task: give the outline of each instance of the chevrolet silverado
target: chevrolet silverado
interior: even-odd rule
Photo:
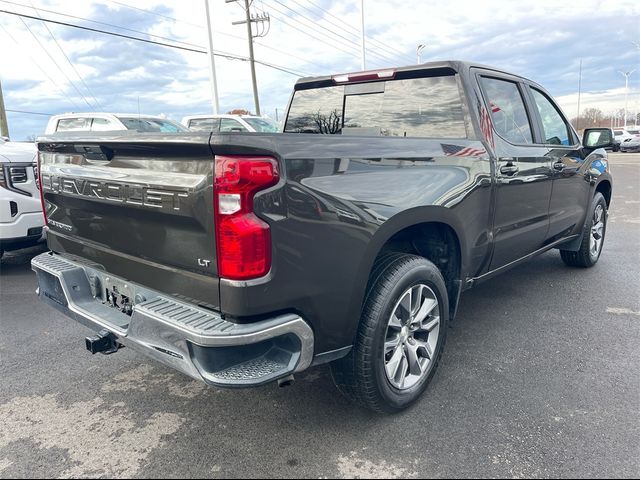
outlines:
[[[50,251],[32,259],[41,299],[96,332],[85,340],[90,352],[114,353],[126,345],[205,383],[225,388],[290,382],[294,374],[328,362],[336,385],[348,398],[375,411],[398,412],[416,401],[434,376],[462,291],[555,247],[568,267],[594,266],[602,251],[613,183],[605,149],[613,145],[610,129],[587,129],[581,141],[552,97],[537,83],[494,68],[463,62],[447,61],[400,68],[300,79],[291,96],[283,133],[154,133],[114,132],[54,135],[38,139],[40,172]]]

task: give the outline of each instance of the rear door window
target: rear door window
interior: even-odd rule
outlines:
[[[409,137],[450,138],[467,138],[462,99],[455,74],[444,76],[402,79],[299,90],[295,92],[285,127],[285,132],[332,134],[350,134]]]
[[[489,77],[481,77],[482,86],[488,101],[494,127],[495,131],[503,138],[513,144],[532,144],[533,142],[530,120],[527,114],[524,102],[517,83],[511,81]]]

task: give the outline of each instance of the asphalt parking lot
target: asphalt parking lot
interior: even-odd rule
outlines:
[[[349,405],[334,389],[327,368],[318,368],[301,375],[293,386],[282,390],[273,385],[253,390],[230,391],[208,388],[126,349],[109,357],[89,355],[84,348],[86,329],[39,302],[34,293],[36,281],[28,262],[39,250],[9,254],[2,259],[0,281],[0,477],[196,477],[200,478],[309,477],[517,477],[638,477],[640,473],[640,154],[612,154],[611,159],[615,185],[604,252],[598,265],[589,271],[566,268],[554,250],[463,295],[459,316],[451,329],[443,361],[426,395],[413,409],[396,416],[376,415]]]

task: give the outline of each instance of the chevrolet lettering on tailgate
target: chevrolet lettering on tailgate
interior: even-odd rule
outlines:
[[[148,187],[139,185],[71,178],[42,173],[43,190],[55,193],[94,198],[98,200],[122,203],[152,208],[181,211],[181,199],[187,199],[189,194],[185,191],[172,190],[156,187]]]

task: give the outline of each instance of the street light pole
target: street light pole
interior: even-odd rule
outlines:
[[[628,95],[628,80],[631,74],[635,72],[635,68],[634,70],[628,71],[627,72],[619,71],[625,78],[625,96],[624,117],[624,129],[628,128],[627,127],[627,117]]]
[[[423,44],[419,44],[416,49],[417,63],[417,64],[421,64],[422,63],[421,58],[421,54],[424,49],[427,46]]]
[[[209,0],[204,0],[205,4],[205,11],[207,23],[208,37],[208,51],[210,63],[210,75],[212,94],[212,99],[213,113],[217,115],[219,112],[219,101],[218,94],[214,52],[213,47],[213,35],[211,25],[209,6]]]

